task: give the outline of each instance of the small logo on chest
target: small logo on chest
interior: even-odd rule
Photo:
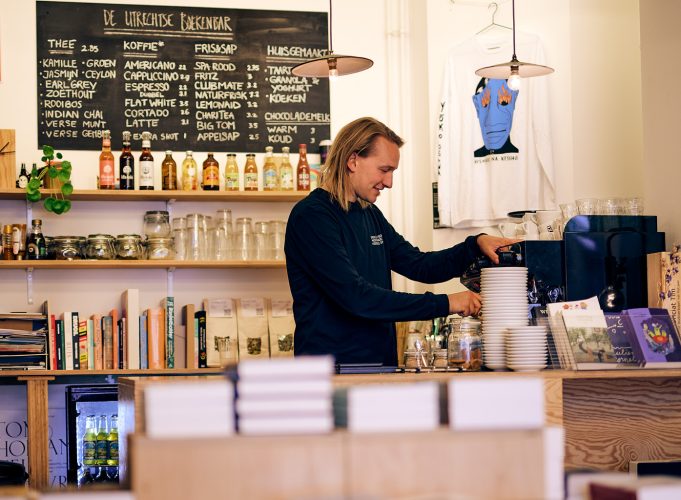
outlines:
[[[382,234],[377,234],[379,235],[372,235],[370,236],[372,245],[376,246],[381,245],[383,245],[383,239]]]

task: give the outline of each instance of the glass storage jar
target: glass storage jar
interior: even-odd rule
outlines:
[[[123,234],[116,237],[116,254],[118,259],[133,260],[144,259],[144,249],[140,235],[134,234]]]
[[[168,211],[147,211],[144,216],[144,222],[143,229],[144,235],[148,238],[166,238],[170,236],[171,231]]]
[[[174,259],[173,238],[149,238],[146,243],[147,249],[147,259],[152,260],[170,260]]]
[[[448,342],[448,360],[449,368],[457,369],[465,371],[479,371],[482,366],[482,340],[480,330],[481,321],[467,317],[462,319],[458,327],[453,327],[449,335]]]
[[[52,246],[54,250],[55,260],[79,260],[82,258],[81,247],[81,238],[74,236],[55,236],[52,241]]]
[[[115,254],[114,243],[115,239],[112,235],[102,234],[88,234],[85,250],[85,256],[87,259],[106,260],[111,260],[115,258]]]

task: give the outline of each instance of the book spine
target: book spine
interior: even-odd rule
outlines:
[[[140,345],[140,369],[147,369],[149,365],[148,364],[148,343],[147,320],[147,315],[148,314],[144,313],[139,316],[139,323]]]
[[[56,328],[56,319],[54,315],[50,315],[49,319],[50,323],[48,330],[48,338],[49,360],[49,369],[55,370],[58,369],[57,351]]]
[[[102,324],[102,318],[98,315],[94,315],[92,320],[93,322],[93,331],[94,353],[94,370],[102,370],[104,366],[103,359],[103,347]]]
[[[111,370],[114,368],[113,345],[113,318],[109,316],[102,317],[103,352],[103,366],[105,370]]]
[[[79,348],[80,344],[79,339],[79,317],[77,312],[73,312],[72,315],[71,327],[72,327],[71,335],[72,343],[73,365],[72,369],[76,370],[80,370],[80,352]]]
[[[124,339],[125,335],[124,322],[124,318],[118,319],[118,344],[114,347],[117,349],[118,357],[118,364],[115,368],[123,369],[125,365],[125,360]]]
[[[57,357],[57,362],[56,369],[63,370],[65,366],[64,355],[65,346],[64,343],[64,336],[63,332],[64,328],[63,324],[63,320],[55,320],[56,353]]]
[[[165,300],[165,319],[166,341],[166,368],[175,368],[175,357],[174,353],[175,341],[175,320],[174,297],[168,296]]]
[[[94,323],[92,319],[86,320],[87,340],[87,368],[90,370],[95,370],[94,366],[95,362],[94,357]]]
[[[85,320],[83,321],[79,321],[78,329],[79,349],[79,356],[80,370],[88,370],[88,346],[87,325],[87,321]]]
[[[198,368],[207,368],[207,351],[206,338],[207,334],[206,329],[206,311],[196,311],[195,316],[198,322]]]
[[[63,336],[63,346],[64,368],[66,370],[72,370],[74,366],[73,350],[72,327],[71,325],[72,319],[70,312],[65,312],[62,321],[63,328],[62,332]]]

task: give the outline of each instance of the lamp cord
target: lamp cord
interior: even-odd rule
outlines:
[[[515,0],[512,0],[512,16],[513,38],[513,59],[516,59],[516,35],[515,14]]]
[[[329,53],[333,53],[332,38],[332,0],[329,0],[329,15],[328,22],[329,44]]]

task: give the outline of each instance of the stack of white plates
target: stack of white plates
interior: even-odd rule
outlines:
[[[547,366],[547,331],[546,326],[525,326],[523,327],[508,327],[506,337],[506,359],[507,367],[515,371],[535,371],[543,369]]]
[[[483,348],[484,362],[487,367],[494,370],[502,370],[506,368],[506,353],[505,332],[508,327],[524,326],[528,325],[527,272],[527,268],[521,267],[493,267],[483,269],[481,273],[481,280]]]

